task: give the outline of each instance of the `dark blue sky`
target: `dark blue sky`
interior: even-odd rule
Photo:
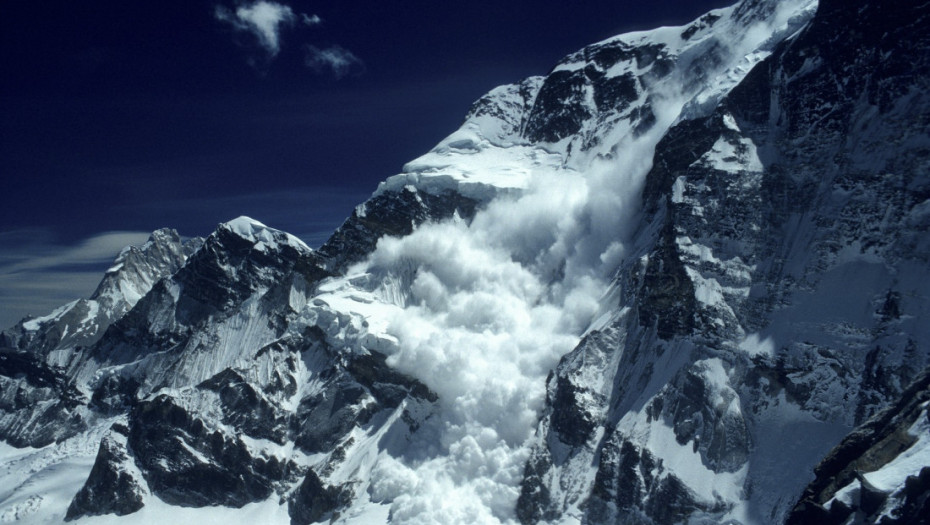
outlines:
[[[66,281],[66,254],[114,232],[146,232],[168,225],[187,235],[208,235],[217,223],[245,214],[319,244],[379,183],[457,128],[471,103],[494,86],[547,72],[559,58],[585,45],[625,31],[683,23],[730,1],[627,0],[571,2],[501,1],[442,2],[422,0],[396,2],[280,1],[292,11],[291,23],[280,24],[276,54],[234,15],[255,2],[189,0],[160,2],[3,0],[0,9],[0,190],[0,326],[21,309],[19,282],[27,278],[28,259],[61,256],[62,281]],[[349,52],[354,59],[344,71],[307,63],[314,50]],[[303,23],[315,14],[321,23]]]

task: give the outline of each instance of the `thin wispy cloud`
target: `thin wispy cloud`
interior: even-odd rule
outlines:
[[[356,75],[361,74],[364,70],[364,65],[362,61],[352,53],[340,46],[336,45],[323,49],[308,45],[305,49],[307,53],[305,59],[306,65],[318,73],[322,74],[328,72],[332,73],[335,78],[339,79],[349,75]]]
[[[51,244],[40,246],[29,246],[28,255],[18,253],[14,246],[5,246],[4,254],[0,259],[0,270],[4,273],[12,273],[24,271],[38,271],[68,265],[84,265],[112,261],[123,248],[130,245],[142,244],[148,239],[149,233],[139,232],[114,231],[101,233],[72,246],[59,246]],[[6,244],[7,239],[15,239],[17,235],[13,232],[0,235],[0,245]]]

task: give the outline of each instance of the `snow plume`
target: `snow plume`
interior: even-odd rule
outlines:
[[[339,79],[351,74],[359,74],[364,70],[364,65],[361,60],[349,51],[337,45],[322,49],[309,45],[305,47],[306,53],[305,64],[318,73],[324,73],[329,71],[338,79]]]
[[[600,148],[569,150],[570,137],[546,148],[561,152],[561,162],[538,161],[518,194],[503,191],[468,222],[460,219],[424,224],[404,238],[383,238],[369,259],[349,272],[369,277],[345,281],[358,283],[398,308],[385,309],[386,322],[379,323],[398,342],[387,352],[389,365],[422,381],[439,396],[437,414],[423,421],[403,455],[382,451],[370,478],[371,501],[390,504],[393,523],[512,523],[528,446],[545,400],[545,377],[604,313],[617,306],[604,298],[621,263],[633,253],[633,229],[638,222],[641,192],[658,141],[681,114],[688,100],[705,91],[719,89],[721,97],[734,82],[720,88],[714,79],[745,74],[735,67],[766,35],[731,21],[735,30],[725,33],[728,42],[680,40],[681,28],[667,28],[625,36],[633,46],[666,42],[677,61],[676,71],[645,86],[649,96],[642,99],[655,116],[655,125],[639,135],[628,125],[605,126],[592,118],[588,123],[604,138]],[[414,172],[407,180],[428,191],[431,178],[459,178],[466,185],[474,172],[492,181],[497,171],[505,183],[514,159],[543,159],[520,146],[495,146],[483,138],[480,122],[463,127],[473,137],[459,155],[445,143],[421,161],[409,165]],[[783,18],[780,14],[763,26],[771,33]]]
[[[651,165],[637,156],[652,149],[645,143],[630,144],[629,155],[609,161],[596,161],[584,172],[567,169],[537,173],[521,196],[495,199],[469,223],[459,219],[423,226],[407,237],[383,239],[363,270],[375,275],[401,275],[410,285],[403,310],[390,320],[388,330],[400,343],[387,362],[402,372],[419,378],[440,396],[440,414],[426,422],[412,438],[422,440],[409,449],[416,451],[403,458],[383,456],[372,476],[372,496],[375,501],[391,502],[391,514],[396,523],[495,523],[512,521],[530,440],[545,400],[545,378],[561,357],[573,348],[599,311],[599,303],[625,250],[628,226],[637,213],[642,177]]]
[[[235,11],[223,6],[216,6],[214,14],[218,20],[231,24],[235,29],[253,34],[269,56],[276,56],[280,50],[280,31],[283,26],[293,25],[298,17],[290,7],[279,3],[262,0],[251,4],[239,6]],[[311,20],[320,21],[315,14],[311,19],[304,15],[303,21]]]
[[[578,153],[565,166],[551,166],[534,172],[526,189],[517,196],[500,196],[478,212],[470,224],[460,219],[422,226],[405,238],[383,238],[371,258],[359,271],[383,277],[374,281],[411,283],[401,312],[388,321],[388,331],[400,342],[387,360],[394,367],[421,380],[439,395],[440,413],[426,421],[412,439],[423,440],[402,458],[383,454],[371,477],[372,501],[389,503],[395,523],[513,523],[514,511],[528,447],[545,400],[545,379],[562,355],[570,351],[599,316],[614,273],[630,252],[634,225],[638,223],[642,186],[651,166],[655,146],[695,92],[670,81],[651,86],[650,103],[657,122],[646,134],[613,136],[613,146],[606,155]],[[398,297],[385,288],[383,297]]]

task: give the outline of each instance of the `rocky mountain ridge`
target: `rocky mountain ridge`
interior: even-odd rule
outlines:
[[[828,515],[870,524],[919,515],[926,501],[924,405],[898,401],[928,362],[930,230],[930,134],[928,4],[746,0],[681,27],[620,35],[563,58],[549,75],[494,89],[473,106],[461,128],[379,187],[319,250],[245,216],[223,224],[207,238],[182,242],[176,233],[160,229],[144,247],[124,250],[93,296],[2,332],[0,359],[0,460],[0,520],[84,522],[198,520],[208,515],[233,522],[436,523],[778,523]],[[854,453],[883,440],[862,435],[902,437],[863,473]],[[816,467],[856,425],[867,424]],[[904,406],[906,422],[879,411]]]

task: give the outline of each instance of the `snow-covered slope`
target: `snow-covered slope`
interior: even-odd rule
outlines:
[[[121,252],[90,299],[81,299],[62,306],[47,316],[23,320],[15,326],[0,333],[2,372],[0,376],[0,436],[9,443],[16,445],[46,445],[83,426],[80,415],[71,410],[80,404],[77,389],[65,371],[80,355],[83,348],[99,340],[111,324],[123,317],[157,281],[172,274],[184,264],[188,256],[200,246],[202,239],[196,238],[182,242],[175,230],[163,229],[153,233],[142,247],[129,246]]]
[[[145,244],[139,247],[130,246],[122,250],[91,297],[72,302],[43,317],[26,319],[1,334],[3,346],[26,348],[44,353],[67,350],[72,348],[91,344],[99,338],[110,324],[130,310],[151,288],[155,282],[174,273],[199,246],[203,239],[196,238],[182,242],[176,230],[162,229],[153,233]]]
[[[461,128],[378,187],[317,252],[283,232],[244,217],[222,224],[207,238],[184,247],[156,232],[143,252],[125,251],[93,297],[5,331],[0,359],[0,415],[5,446],[0,457],[0,520],[91,523],[193,521],[236,523],[570,523],[781,522],[796,502],[819,460],[854,426],[894,401],[928,361],[928,311],[928,78],[927,5],[895,8],[863,0],[852,5],[808,0],[747,0],[687,24],[619,36],[589,46],[563,59],[548,75],[494,89],[475,103]],[[75,317],[87,318],[93,304],[96,327],[74,338]],[[923,458],[916,450],[893,465]]]
[[[854,6],[822,2],[814,20],[757,66],[707,116],[678,122],[661,140],[643,190],[644,215],[635,234],[635,247],[618,271],[619,310],[603,328],[589,333],[578,348],[563,358],[547,387],[549,401],[523,486],[519,514],[526,523],[567,516],[599,522],[676,522],[689,517],[714,521],[781,522],[805,484],[814,465],[844,433],[901,394],[904,387],[928,363],[928,228],[921,218],[928,194],[927,121],[930,103],[925,94],[928,78],[927,5],[905,7],[863,2]]]
[[[845,438],[815,469],[816,478],[805,490],[801,500],[792,511],[786,522],[790,524],[821,523],[827,524],[854,523],[919,524],[930,522],[930,368],[927,368],[905,391],[899,400],[872,418]]]

